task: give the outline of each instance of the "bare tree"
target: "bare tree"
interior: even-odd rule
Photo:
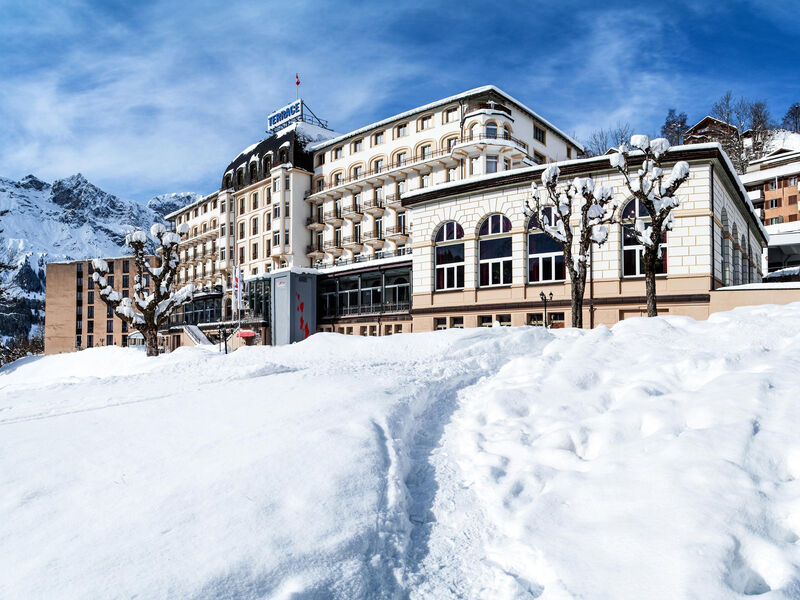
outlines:
[[[661,135],[665,137],[672,145],[679,145],[683,143],[683,136],[687,128],[687,116],[684,112],[677,114],[675,108],[670,108],[661,129]],[[620,144],[625,142],[628,138],[626,137]]]
[[[711,115],[721,121],[725,125],[717,129],[716,136],[739,174],[743,174],[751,161],[763,157],[767,148],[767,143],[772,133],[773,126],[768,108],[765,101],[751,101],[743,98],[735,99],[729,90],[712,106]]]
[[[105,260],[97,258],[92,261],[92,277],[104,302],[113,309],[117,316],[142,333],[145,341],[147,356],[158,356],[158,331],[176,308],[193,299],[194,286],[189,284],[177,291],[173,289],[175,277],[180,262],[178,248],[180,241],[180,235],[189,232],[185,223],[180,226],[177,233],[168,231],[162,224],[154,224],[150,231],[152,236],[158,240],[157,253],[160,259],[158,266],[152,265],[146,253],[147,237],[143,231],[134,231],[126,236],[126,243],[133,251],[136,270],[134,278],[133,298],[124,297],[107,283],[106,276],[110,270]],[[146,279],[151,279],[152,283],[148,287]]]
[[[656,281],[657,262],[661,257],[661,243],[663,233],[672,229],[673,219],[672,211],[679,205],[680,201],[674,194],[689,177],[690,171],[688,163],[684,161],[676,162],[666,178],[662,163],[670,147],[669,142],[663,138],[651,140],[646,135],[636,135],[631,138],[631,146],[641,151],[633,155],[635,159],[643,158],[641,166],[632,175],[630,161],[631,156],[626,145],[621,145],[618,152],[610,156],[611,166],[617,168],[622,175],[626,186],[630,194],[648,212],[649,222],[637,218],[634,227],[634,233],[639,243],[644,246],[643,259],[645,274],[648,317],[657,316]]]
[[[542,231],[561,245],[563,249],[565,266],[569,274],[571,286],[572,327],[583,327],[583,302],[590,248],[592,244],[602,245],[608,239],[608,226],[614,222],[616,204],[612,187],[596,184],[591,177],[583,178],[577,177],[571,182],[563,186],[559,186],[560,169],[554,165],[546,168],[542,174],[542,188],[533,182],[531,188],[531,198],[533,206],[526,202],[526,215],[535,216]],[[573,214],[577,215],[577,229],[572,228]]]
[[[800,133],[800,103],[794,103],[788,108],[787,112],[782,121],[782,126],[791,132]]]
[[[615,127],[607,129],[599,129],[592,133],[584,144],[584,152],[586,156],[598,156],[604,154],[611,148],[615,148],[622,144],[626,143],[632,134],[632,128],[629,123],[618,122]]]

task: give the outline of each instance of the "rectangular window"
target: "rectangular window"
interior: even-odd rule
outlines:
[[[243,264],[245,261],[245,249],[243,246],[239,248],[239,264]]]
[[[246,206],[246,201],[244,197],[241,197],[240,200],[240,214],[242,214],[245,212]]]
[[[767,185],[767,189],[770,190],[776,190],[778,186],[777,181],[777,179],[770,181]]]
[[[448,123],[453,122],[457,120],[458,108],[452,108],[445,111],[444,116],[445,114],[444,122]]]
[[[226,202],[224,199],[220,204],[220,212],[223,213],[226,211]]]
[[[478,325],[481,327],[492,327],[493,323],[493,319],[491,315],[479,315],[478,320]]]
[[[546,142],[546,134],[544,129],[534,124],[534,139],[538,141],[543,144],[547,143]]]
[[[226,226],[225,224],[221,224],[220,227],[220,237],[224,237],[223,238],[226,236]]]
[[[551,328],[565,328],[565,312],[548,312],[548,326]]]
[[[106,328],[107,333],[112,333],[113,331],[113,319],[111,320],[107,320],[107,330]]]
[[[476,175],[480,173],[479,161],[479,157],[474,157],[470,158],[470,174],[472,175]]]
[[[274,233],[273,231],[273,248],[278,248],[280,245],[280,233],[279,231],[275,231]]]
[[[396,137],[403,137],[407,135],[407,124],[401,124],[396,127]]]
[[[543,317],[543,313],[527,313],[527,325],[532,326],[543,326],[544,322]]]
[[[280,204],[275,204],[273,207],[273,213],[272,215],[273,219],[278,219],[280,218],[281,210]]]
[[[123,275],[122,283],[122,287],[124,288],[128,288],[129,286],[129,275]]]
[[[793,176],[787,179],[787,187],[794,186],[796,186],[798,181],[798,177],[797,176]]]
[[[75,347],[77,348],[81,348],[82,345],[81,340],[81,335],[76,335],[75,342]]]
[[[108,262],[108,273],[113,274],[114,272],[114,262],[112,261],[113,262]]]
[[[114,287],[114,276],[109,276],[105,279],[107,279],[107,285],[113,287]]]
[[[93,335],[88,335],[87,338],[87,348],[93,347]]]
[[[128,343],[128,336],[126,335],[122,335],[121,339],[121,343],[122,347],[127,347]]]
[[[279,190],[279,179],[276,177],[273,181],[273,189],[272,187],[273,192],[278,192]]]
[[[106,338],[106,344],[107,346],[111,346],[114,345],[113,336],[114,335],[107,335]]]
[[[373,144],[375,145],[382,144],[384,141],[384,133],[382,132],[378,132],[374,134],[373,139]]]
[[[450,322],[450,327],[453,328],[458,328],[463,329],[464,325],[464,321],[463,317],[451,317]]]
[[[254,210],[258,208],[258,194],[257,192],[252,194],[252,209]]]
[[[129,264],[129,260],[123,260],[123,273],[129,273],[129,269],[130,265]]]
[[[543,164],[545,161],[545,157],[541,154],[537,152],[534,152],[534,162],[537,164]]]
[[[486,173],[496,173],[498,165],[498,155],[488,155],[486,158]]]
[[[288,175],[286,175],[284,179],[284,188],[287,192],[288,191],[291,189],[290,184],[290,176]]]
[[[436,317],[438,318],[434,318],[434,330],[443,330],[447,329],[447,318],[445,317]]]
[[[432,116],[424,116],[426,117],[422,117],[419,121],[420,126],[420,130],[423,130],[428,129],[432,127]]]
[[[464,287],[464,243],[441,245],[435,248],[435,284],[436,290],[440,290],[459,289]]]
[[[289,231],[287,228],[284,232],[284,244],[285,246],[289,246],[290,244],[290,238]]]
[[[353,152],[359,152],[363,150],[363,141],[364,140],[360,139],[353,142],[352,149]]]
[[[342,147],[338,147],[333,150],[333,157],[334,159],[338,159],[342,158],[343,153],[343,149]]]
[[[258,245],[257,243],[253,243],[251,249],[251,260],[257,260],[258,258]]]
[[[420,187],[425,188],[430,186],[431,177],[430,173],[427,173],[420,176]]]
[[[512,283],[511,237],[493,238],[479,241],[479,285],[482,287],[504,285],[508,285]]]
[[[225,247],[221,247],[223,248],[220,248],[220,259],[224,262],[226,258],[226,254]]]
[[[500,315],[496,315],[496,320],[499,322],[500,326],[505,326],[510,327],[511,325],[511,315],[509,314],[498,314]]]
[[[258,218],[254,217],[251,223],[251,235],[257,235],[258,233]]]
[[[89,291],[87,295],[87,303],[89,304],[93,304],[94,302],[94,293],[93,291]]]
[[[779,208],[781,205],[780,198],[774,198],[769,200],[769,207],[770,209]]]

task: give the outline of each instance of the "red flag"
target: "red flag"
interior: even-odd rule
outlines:
[[[300,81],[299,76],[300,75],[296,74],[296,85],[298,86],[300,85]]]

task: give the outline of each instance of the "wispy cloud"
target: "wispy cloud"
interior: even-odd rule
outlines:
[[[583,138],[595,129],[625,121],[642,131],[655,132],[670,105],[700,117],[716,96],[729,87],[744,95],[762,89],[753,81],[782,67],[771,62],[754,76],[753,65],[768,64],[755,50],[751,60],[740,52],[737,36],[757,34],[752,23],[773,27],[774,16],[750,15],[742,4],[727,10],[712,2],[646,7],[611,3],[595,8],[584,3],[510,2],[487,11],[485,2],[321,3],[174,2],[96,3],[74,0],[56,3],[35,1],[0,4],[0,175],[19,177],[31,171],[48,180],[80,171],[114,193],[143,199],[153,193],[191,189],[207,193],[216,187],[228,160],[263,134],[266,113],[294,98],[294,72],[301,72],[303,96],[314,110],[339,130],[346,130],[445,95],[486,83],[497,83],[567,131]],[[763,96],[783,103],[800,89],[798,82],[786,81]],[[781,37],[789,55],[799,36],[784,31]],[[717,22],[727,35],[710,36]]]

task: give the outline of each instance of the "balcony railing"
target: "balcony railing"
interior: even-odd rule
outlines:
[[[361,240],[360,236],[347,236],[342,239],[342,245],[344,246],[361,245]]]
[[[407,235],[406,228],[405,226],[394,226],[392,227],[387,227],[386,232],[386,236],[388,237],[396,235]]]
[[[337,266],[341,266],[366,262],[387,258],[407,255],[411,255],[412,251],[411,247],[404,247],[394,250],[379,251],[369,255],[358,255],[351,259],[336,259],[333,264],[325,263],[322,261],[316,261],[313,268],[322,269],[331,268]]]
[[[341,219],[342,217],[341,211],[336,210],[334,211],[328,211],[324,213],[324,219],[328,220],[333,219]]]
[[[349,207],[345,207],[342,211],[343,216],[360,215],[362,214],[361,206],[358,204]]]
[[[341,250],[341,243],[338,243],[334,241],[329,241],[324,243],[323,247],[325,251],[340,250]]]
[[[317,253],[321,251],[319,246],[316,244],[311,244],[307,245],[307,254],[313,253]]]
[[[369,198],[364,201],[363,206],[365,210],[374,209],[382,209],[384,206],[384,202],[383,198]]]
[[[511,115],[511,110],[507,107],[499,103],[495,102],[474,102],[467,105],[465,112],[467,114],[481,110],[494,110],[504,112],[509,115]]]
[[[460,139],[459,143],[464,143],[481,141],[502,140],[510,141],[526,152],[527,152],[527,144],[523,141],[510,135],[506,132],[501,130],[494,134],[489,134],[485,132],[476,133],[471,135],[469,133]]]
[[[387,302],[385,303],[362,304],[340,307],[335,312],[335,314],[325,314],[323,317],[349,316],[375,314],[408,312],[411,306],[409,302]]]

